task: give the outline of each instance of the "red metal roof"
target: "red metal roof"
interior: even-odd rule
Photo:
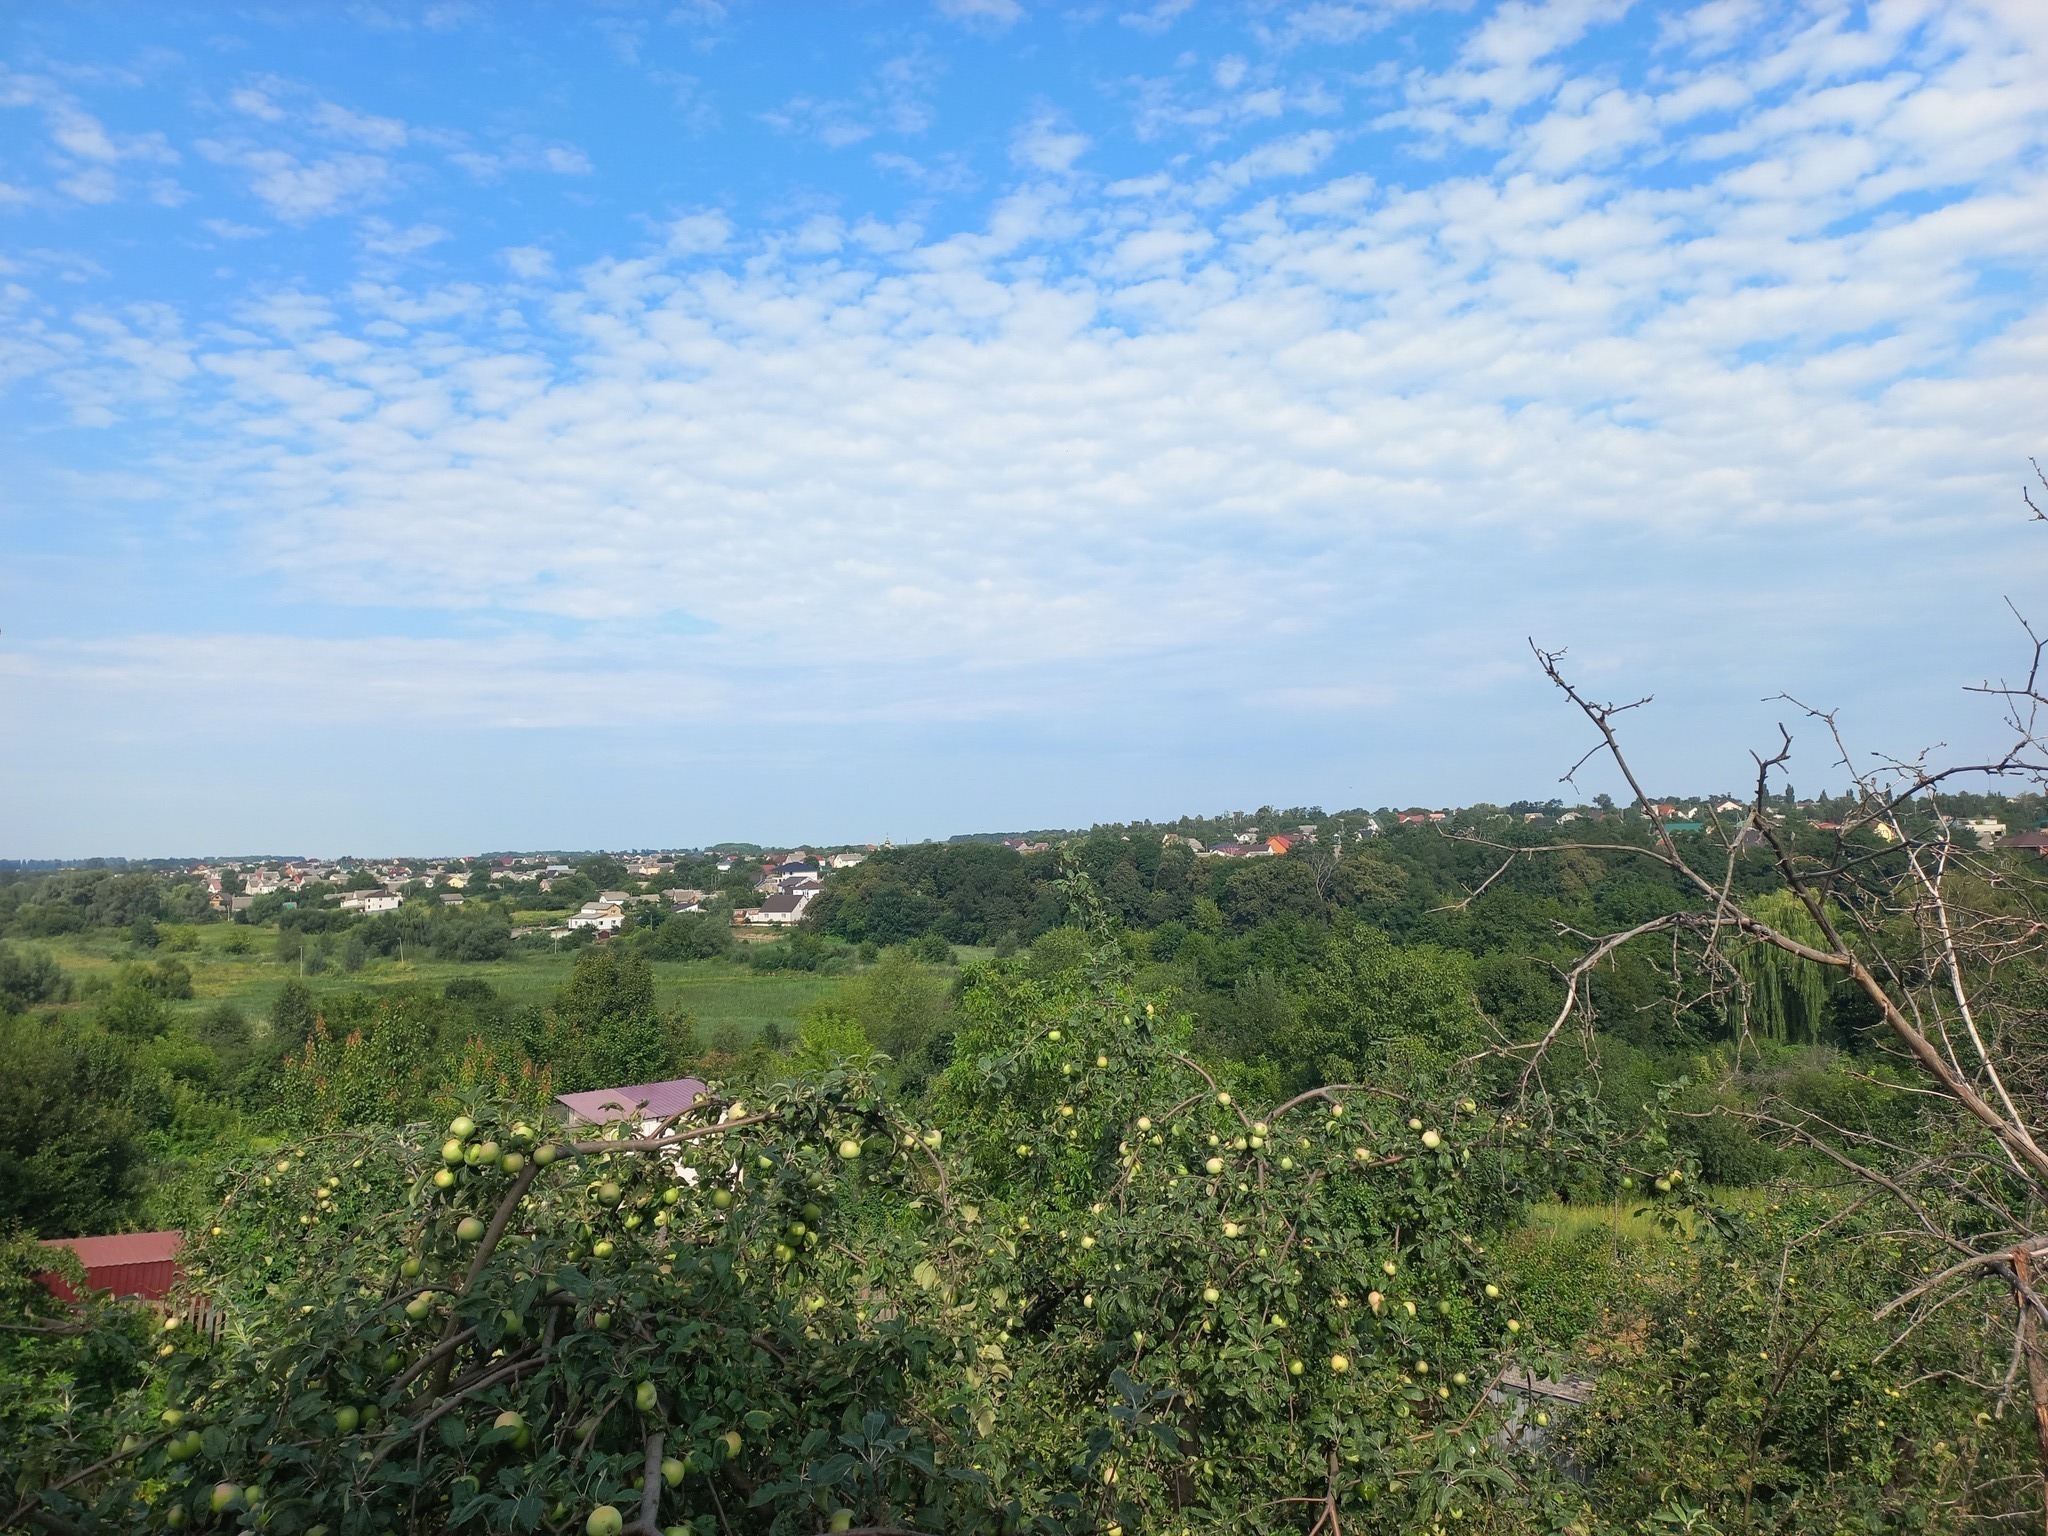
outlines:
[[[183,1234],[175,1230],[46,1240],[40,1246],[66,1248],[76,1255],[85,1268],[88,1288],[120,1295],[162,1300],[177,1283],[177,1258],[182,1246]],[[62,1300],[76,1299],[69,1286],[52,1273],[39,1277]]]

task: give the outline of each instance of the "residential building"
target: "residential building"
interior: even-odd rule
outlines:
[[[373,914],[394,911],[402,904],[402,898],[394,891],[374,889],[345,893],[340,899],[339,905],[341,909]]]
[[[817,893],[815,887],[770,896],[758,907],[735,912],[735,922],[751,926],[791,926],[800,922],[807,908]]]
[[[623,907],[615,902],[592,901],[585,903],[579,911],[565,920],[565,927],[572,929],[587,929],[600,933],[615,933],[622,928],[625,918]]]
[[[1964,831],[1973,835],[1981,846],[1990,847],[2006,835],[2007,828],[2005,823],[1989,818],[1967,818],[1955,823]]]

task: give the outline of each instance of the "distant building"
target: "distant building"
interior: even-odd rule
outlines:
[[[866,854],[848,851],[833,855],[829,861],[830,867],[834,869],[845,869],[854,867],[865,861]]]
[[[624,908],[617,902],[594,901],[585,903],[579,911],[565,920],[565,927],[572,929],[586,929],[601,933],[615,933],[624,925]]]
[[[707,1086],[701,1079],[684,1078],[558,1095],[556,1101],[567,1110],[570,1124],[605,1125],[638,1118],[642,1132],[653,1130],[660,1122],[690,1109],[705,1092]]]
[[[345,893],[338,902],[341,909],[374,914],[397,910],[402,904],[402,898],[395,892],[384,890],[368,890]]]
[[[2029,831],[2002,838],[1995,845],[2001,849],[2031,851],[2042,857],[2048,857],[2048,831]]]
[[[735,913],[735,921],[751,926],[790,926],[800,922],[806,909],[817,893],[816,887],[789,892],[780,892],[770,897],[759,906]]]
[[[703,890],[692,888],[672,888],[662,891],[662,897],[678,910],[694,910],[700,908],[710,893]]]
[[[2008,827],[2002,822],[1988,818],[1968,818],[1955,823],[1964,831],[1973,835],[1981,846],[1989,847],[2005,836]]]

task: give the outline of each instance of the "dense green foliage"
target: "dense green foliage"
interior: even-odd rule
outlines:
[[[1646,857],[1646,824],[1617,813],[1584,841],[1481,810],[1452,825],[1298,843],[1281,857],[1207,858],[1149,828],[1098,830],[1055,860],[980,842],[885,851],[831,878],[806,930],[737,947],[726,916],[643,909],[623,934],[561,956],[566,978],[517,1002],[481,978],[522,964],[504,903],[408,904],[388,918],[273,912],[265,951],[292,973],[258,1014],[211,1001],[164,876],[103,872],[13,882],[0,979],[0,1220],[39,1235],[164,1222],[196,1234],[190,1283],[224,1325],[144,1334],[132,1308],[59,1309],[27,1278],[44,1260],[18,1239],[1,1255],[0,1428],[16,1443],[11,1490],[54,1529],[572,1530],[600,1505],[634,1519],[650,1433],[676,1465],[657,1498],[662,1526],[783,1535],[850,1521],[1051,1536],[1166,1529],[1307,1531],[1333,1509],[1353,1531],[2002,1530],[2033,1486],[2029,1415],[1995,1411],[2013,1361],[2010,1294],[1968,1289],[1900,1329],[1872,1314],[2032,1196],[1972,1146],[1887,1047],[1869,999],[1813,963],[1733,940],[1723,975],[1696,948],[1653,942],[1604,959],[1537,1069],[1503,1046],[1550,1030],[1586,936],[1700,908],[1700,896]],[[673,1147],[569,1146],[552,1095],[692,1071],[721,1085]],[[790,1028],[706,1030],[661,997],[657,969],[739,966],[817,989]],[[2048,986],[2031,952],[2011,952],[1970,982],[2005,1039],[2034,1050]],[[2040,883],[2035,861],[2005,856],[1956,885],[1977,911],[2027,920]],[[1760,852],[1729,875],[1748,909],[1807,943],[1820,931]],[[1855,1166],[1964,1173],[1914,1195],[1920,1238],[1868,1201]],[[1484,1389],[1533,1365],[1594,1378],[1587,1406]],[[1859,833],[1849,902],[1899,878],[1900,854]],[[446,984],[364,984],[405,952],[448,962]],[[81,977],[51,955],[93,931],[110,961]],[[562,889],[613,889],[623,871],[592,861]],[[479,1122],[444,1164],[444,1125],[458,1112]],[[1874,943],[1915,942],[1879,901]],[[1833,846],[1830,830],[1791,820],[1794,842]]]

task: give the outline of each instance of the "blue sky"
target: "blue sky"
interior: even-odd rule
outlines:
[[[1960,687],[2008,667],[2044,554],[2017,490],[2048,435],[2048,6],[1999,3],[1036,4],[1023,0],[696,4],[48,5],[0,15],[0,854],[417,850],[907,838],[1281,803],[1436,804],[1552,795],[1584,732],[1540,683],[1525,641],[1565,647],[1595,693],[1658,696],[1635,738],[1653,780],[1680,790],[1739,785],[1790,693],[1839,710],[1859,751],[1981,743],[1992,722]],[[1803,730],[1794,783],[1839,787],[1833,752]]]

